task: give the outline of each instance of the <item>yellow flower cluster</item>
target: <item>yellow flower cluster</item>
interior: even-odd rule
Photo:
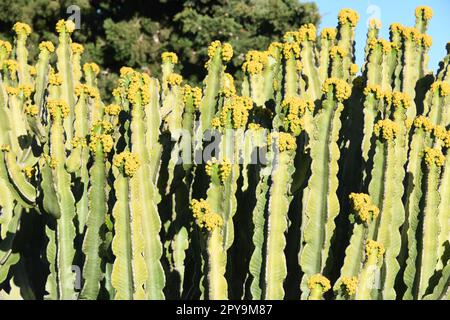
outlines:
[[[27,36],[27,35],[31,34],[32,30],[30,26],[28,24],[20,22],[16,22],[13,27],[13,31],[18,35],[23,35]]]
[[[230,61],[233,55],[233,50],[232,46],[228,43],[223,44],[219,41],[217,40],[212,42],[208,48],[208,55],[211,60],[213,58],[215,54],[217,49],[221,48],[221,57],[224,62],[226,62]]]
[[[349,84],[345,81],[337,78],[329,78],[325,80],[325,81],[322,88],[322,92],[326,95],[329,91],[331,85],[332,86],[334,90],[335,94],[337,100],[341,102],[349,98],[351,94],[351,88]]]
[[[365,248],[367,258],[368,257],[374,255],[375,255],[379,258],[382,258],[385,252],[384,246],[380,243],[373,240],[367,240]]]
[[[449,95],[450,93],[450,84],[446,82],[440,81],[435,81],[431,86],[431,91],[435,93],[437,92],[441,97],[445,97]]]
[[[96,135],[94,134],[98,133],[99,128],[101,132],[105,134],[110,134],[114,131],[113,126],[110,122],[103,120],[98,120],[93,123],[90,133],[92,135]]]
[[[225,63],[226,62],[230,61],[233,55],[233,50],[232,46],[228,43],[224,43],[222,47],[222,59]]]
[[[114,116],[118,116],[120,112],[122,109],[120,105],[114,104],[109,104],[111,105],[106,105],[104,108],[104,110],[107,115]]]
[[[251,130],[257,131],[257,130],[261,129],[261,128],[260,124],[254,123],[249,123],[248,125],[248,129]]]
[[[404,26],[399,23],[392,23],[390,26],[390,31],[393,33],[400,33],[404,27]]]
[[[16,73],[18,68],[18,64],[17,61],[9,59],[3,62],[3,67],[6,67],[8,70],[12,79],[16,79]]]
[[[47,101],[47,108],[52,118],[55,119],[58,113],[58,110],[60,110],[60,116],[63,118],[67,117],[69,113],[69,108],[64,100],[51,100]]]
[[[286,60],[292,58],[290,57],[298,58],[296,59],[300,58],[300,45],[296,42],[285,42],[283,45],[283,55]]]
[[[77,84],[75,87],[75,95],[79,97],[82,94],[84,94],[94,99],[96,99],[100,97],[100,94],[98,88],[94,87],[84,84]]]
[[[140,164],[140,161],[138,155],[134,153],[127,151],[125,151],[113,157],[113,165],[119,168],[123,168],[123,171],[126,176],[131,177],[136,173],[139,168]]]
[[[86,74],[87,73],[91,70],[95,75],[98,75],[100,71],[100,67],[95,63],[85,63],[83,66],[83,70]]]
[[[133,71],[131,78],[131,82],[128,88],[127,97],[131,104],[136,105],[139,101],[143,105],[147,105],[150,101],[150,88],[149,90],[150,82],[150,77],[146,74],[142,74]]]
[[[90,136],[90,142],[89,147],[92,152],[96,152],[97,147],[97,143],[101,143],[102,144],[103,152],[105,153],[109,153],[112,149],[114,145],[113,139],[111,135],[107,134],[96,134]]]
[[[426,132],[431,133],[433,130],[434,126],[430,119],[424,116],[418,116],[414,121],[413,123],[415,127],[415,128],[422,129]]]
[[[55,48],[52,42],[48,41],[43,41],[39,44],[39,48],[41,51],[46,50],[51,53],[54,52]]]
[[[216,128],[222,127],[223,128],[231,126],[233,129],[242,128],[246,126],[248,119],[249,111],[253,106],[253,102],[250,97],[234,96],[229,100],[227,100],[219,114],[219,116],[213,119],[211,125]]]
[[[199,104],[200,105],[202,97],[202,89],[198,87],[190,87],[192,86],[186,84],[183,88],[183,102],[186,104],[188,97],[192,97],[193,104],[194,108],[198,108]]]
[[[369,27],[372,29],[381,29],[382,27],[382,23],[379,19],[373,18],[369,20]]]
[[[5,51],[8,55],[12,52],[12,48],[11,44],[7,41],[0,40],[0,49],[4,49]]]
[[[35,105],[27,105],[24,109],[25,114],[30,115],[28,116],[34,117],[38,115],[39,111],[38,107]]]
[[[210,207],[206,200],[202,199],[198,200],[194,199],[191,202],[191,209],[193,213],[193,217],[196,219],[197,223],[201,228],[205,228],[206,230],[211,231],[223,225],[223,221],[222,217],[218,214],[213,212]]]
[[[250,50],[246,55],[246,60],[243,65],[242,67],[243,71],[248,73],[252,75],[252,74],[256,74],[261,73],[264,68],[268,63],[268,55],[269,57],[268,51],[260,51]]]
[[[37,71],[35,67],[33,66],[29,66],[29,72],[31,76],[35,76],[37,73]]]
[[[71,141],[71,144],[73,148],[84,147],[88,146],[87,145],[86,139],[83,137],[73,137]]]
[[[433,9],[427,6],[420,6],[416,8],[415,13],[416,17],[419,19],[423,18],[424,19],[428,21],[429,20],[433,17]]]
[[[30,179],[34,176],[35,172],[35,168],[30,166],[28,167],[26,167],[22,169],[22,171],[28,179]]]
[[[445,162],[445,157],[440,149],[436,148],[431,148],[427,147],[424,151],[424,155],[423,153],[425,163],[430,167],[433,165],[435,165],[439,167],[443,166]]]
[[[331,289],[331,285],[329,280],[327,278],[320,274],[314,274],[316,275],[312,275],[308,280],[307,287],[311,290],[315,289],[318,286],[320,286],[322,290],[323,294],[324,293]]]
[[[357,289],[358,283],[358,278],[356,277],[347,277],[343,276],[341,281],[341,285],[348,296],[351,296],[355,294]]]
[[[226,159],[219,161],[215,158],[211,158],[213,159],[207,161],[205,168],[206,173],[210,176],[212,176],[217,173],[219,177],[222,184],[224,184],[229,176],[230,176],[232,167],[230,161]]]
[[[330,50],[330,55],[334,60],[338,55],[341,59],[345,57],[346,57],[347,54],[344,49],[338,46],[333,46]]]
[[[122,68],[121,66],[119,73],[120,71],[120,76],[123,77],[128,75],[132,75],[135,71],[132,68],[123,66]]]
[[[395,108],[405,108],[405,109],[409,108],[412,104],[411,98],[410,98],[408,94],[401,92],[393,92],[392,95],[392,103]]]
[[[56,86],[60,86],[62,83],[62,77],[58,74],[60,73],[55,73],[55,70],[51,67],[50,66],[48,77],[48,81],[50,85]]]
[[[298,42],[309,41],[315,41],[316,37],[316,33],[317,33],[315,25],[310,23],[311,24],[306,24],[301,26],[298,31],[297,34],[297,40]]]
[[[72,20],[68,20],[66,21],[62,19],[58,21],[56,25],[56,31],[59,33],[65,32],[70,34],[71,33],[75,30],[76,25],[75,24]]]
[[[5,88],[8,95],[13,95],[18,96],[20,92],[19,88],[16,87],[6,86],[6,88]]]
[[[7,152],[11,151],[10,150],[10,146],[6,144],[4,144],[0,146],[0,151]]]
[[[84,52],[84,48],[83,45],[82,45],[78,43],[73,42],[72,44],[71,42],[71,49],[74,54],[80,54],[80,55]]]
[[[337,30],[334,28],[323,28],[321,32],[321,39],[326,40],[335,40],[337,35]]]
[[[176,73],[172,73],[167,76],[167,81],[170,86],[177,86],[181,85],[183,79],[182,76]]]
[[[443,145],[447,148],[450,148],[450,131],[447,131],[444,126],[439,125],[437,125],[433,127],[433,133],[434,137],[440,140],[445,144]]]
[[[295,150],[297,146],[296,143],[295,137],[290,134],[291,133],[277,132],[272,132],[268,137],[268,145],[272,144],[273,139],[275,139],[277,148],[281,152]]]
[[[170,52],[164,52],[163,54],[162,52],[161,58],[163,63],[167,63],[176,64],[178,63],[178,55],[177,57],[176,53]]]
[[[375,137],[376,136],[386,141],[392,141],[398,134],[400,130],[400,128],[398,124],[389,119],[385,119],[383,120],[379,120],[375,125],[373,130],[374,130]]]
[[[370,38],[368,45],[370,49],[374,50],[377,48],[381,48],[384,54],[389,53],[392,49],[392,44],[391,42],[384,39],[378,39],[372,38],[371,40]]]
[[[353,63],[354,64],[351,64],[349,68],[349,72],[351,75],[355,75],[357,74],[359,70],[359,66],[358,65]]]
[[[286,97],[282,102],[282,108],[284,109],[288,109],[289,113],[302,115],[306,113],[306,111],[310,111],[313,112],[314,110],[314,102],[310,99],[303,99],[299,97]]]
[[[340,11],[338,16],[339,24],[343,25],[347,23],[349,23],[351,27],[355,27],[359,20],[359,16],[357,12],[351,9],[345,8],[347,9],[343,9]]]
[[[373,204],[371,199],[369,195],[362,193],[351,193],[349,196],[350,201],[353,211],[358,215],[359,219],[363,222],[368,222],[376,218],[379,214],[379,210],[377,206]]]

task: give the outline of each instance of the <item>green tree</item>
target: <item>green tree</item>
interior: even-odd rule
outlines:
[[[238,70],[244,59],[245,52],[251,49],[260,50],[266,48],[271,41],[279,40],[285,31],[296,29],[304,23],[318,23],[320,19],[316,5],[312,3],[304,3],[297,0],[194,0],[182,1],[176,0],[6,0],[0,1],[0,38],[9,40],[11,26],[17,21],[22,21],[31,25],[34,31],[30,40],[34,44],[44,39],[56,42],[54,31],[55,24],[59,19],[68,17],[67,8],[73,4],[81,9],[81,29],[74,32],[73,39],[85,45],[84,60],[97,62],[104,69],[100,79],[102,87],[112,88],[117,72],[123,65],[146,70],[152,74],[159,75],[160,54],[165,51],[173,51],[178,54],[184,67],[182,74],[194,82],[201,80],[205,73],[201,62],[207,60],[206,53],[208,44],[215,39],[232,43],[235,55],[228,70],[233,73]],[[32,59],[38,52],[33,51],[29,53]]]

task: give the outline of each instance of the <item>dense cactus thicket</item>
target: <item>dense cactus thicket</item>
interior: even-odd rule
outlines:
[[[215,41],[208,47],[207,75],[200,89],[184,83],[181,75],[174,72],[179,58],[175,53],[162,53],[161,80],[123,66],[112,104],[104,104],[95,83],[100,68],[94,63],[80,64],[83,47],[71,41],[73,22],[60,20],[55,28],[59,35],[58,46],[42,41],[38,61],[31,65],[27,57],[27,36],[32,32],[27,24],[15,24],[15,43],[0,42],[1,79],[0,84],[0,297],[7,299],[404,299],[449,299],[450,278],[450,97],[449,56],[444,58],[436,75],[427,69],[427,53],[433,40],[425,33],[433,12],[427,6],[416,9],[416,27],[391,24],[390,41],[378,38],[381,22],[372,19],[368,33],[364,64],[361,69],[354,63],[354,32],[359,16],[349,8],[340,11],[337,28],[324,28],[318,37],[314,25],[303,25],[299,30],[286,33],[282,42],[272,43],[266,51],[247,52],[241,88],[237,88],[225,65],[234,54],[231,45]]]

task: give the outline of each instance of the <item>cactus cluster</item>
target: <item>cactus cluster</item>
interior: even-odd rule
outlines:
[[[427,54],[432,41],[426,30],[433,11],[425,6],[416,9],[416,27],[391,24],[389,41],[378,37],[382,22],[372,20],[368,32],[364,64],[361,69],[355,64],[354,33],[359,14],[347,8],[339,13],[337,28],[324,28],[318,37],[315,25],[303,25],[299,30],[287,32],[282,42],[271,44],[267,51],[248,51],[243,68],[242,88],[236,88],[234,78],[225,69],[234,52],[230,44],[214,41],[208,49],[207,75],[201,88],[189,86],[175,70],[179,59],[175,53],[162,53],[162,79],[123,66],[111,105],[103,101],[96,84],[100,68],[94,63],[80,64],[84,47],[71,41],[74,23],[62,20],[57,23],[58,45],[43,41],[36,64],[29,63],[26,43],[32,29],[24,23],[14,24],[15,44],[0,40],[0,298],[38,299],[449,299],[450,253],[450,54],[444,58],[436,75],[427,70]]]

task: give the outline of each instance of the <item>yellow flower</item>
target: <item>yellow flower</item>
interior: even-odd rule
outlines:
[[[395,108],[404,108],[406,109],[410,107],[412,103],[411,99],[408,95],[408,94],[400,92],[393,92],[392,95],[392,103]]]
[[[47,102],[47,108],[50,114],[52,119],[55,119],[58,114],[58,110],[60,115],[63,118],[67,117],[69,113],[69,108],[64,100],[50,100],[48,101]]]
[[[129,177],[133,177],[139,168],[140,164],[140,161],[138,155],[134,153],[132,153],[128,151],[125,151],[113,157],[113,163],[116,167],[121,168],[123,168],[124,175],[128,176]]]
[[[356,277],[347,277],[343,276],[341,281],[341,285],[348,296],[351,296],[355,294],[357,289],[358,283],[358,278]]]
[[[19,88],[16,87],[6,86],[6,91],[8,95],[15,95],[15,96],[19,95],[20,91]]]
[[[431,91],[435,93],[438,93],[441,97],[445,97],[449,95],[450,93],[450,84],[446,82],[440,81],[435,81],[431,86]]]
[[[224,159],[220,161],[219,162],[216,158],[212,158],[212,159],[208,161],[205,167],[205,170],[208,175],[212,177],[213,175],[218,174],[220,180],[222,184],[224,184],[231,173],[232,168],[230,160]]]
[[[186,105],[188,98],[192,98],[193,107],[196,108],[200,105],[202,97],[202,92],[201,88],[197,87],[192,87],[186,84],[183,88],[183,101]]]
[[[165,52],[161,54],[162,61],[163,63],[167,63],[176,64],[178,63],[178,58],[176,54],[177,53],[169,52]]]
[[[62,19],[58,21],[56,25],[56,31],[59,33],[66,32],[70,34],[71,33],[75,30],[75,24],[72,20],[68,20],[66,21]]]
[[[193,217],[195,218],[197,223],[199,227],[204,228],[209,231],[212,231],[217,228],[223,226],[223,221],[222,217],[218,214],[213,212],[210,207],[206,200],[202,199],[199,200],[193,199],[190,206],[193,213]]]
[[[264,52],[252,50],[246,54],[246,60],[243,65],[242,67],[243,71],[248,73],[249,74],[256,74],[261,73],[265,66],[267,66],[268,62],[268,52],[266,51]]]
[[[121,110],[121,106],[120,106],[116,104],[112,104],[105,106],[105,108],[104,109],[106,114],[111,116],[115,116],[119,115],[119,114]]]
[[[43,41],[39,44],[39,48],[41,51],[46,50],[51,53],[54,52],[55,48],[52,42],[48,41]]]
[[[92,135],[91,134],[89,147],[92,152],[96,152],[97,144],[101,143],[103,150],[104,153],[109,153],[112,149],[114,145],[114,143],[111,135],[107,134],[94,134],[96,135]]]
[[[375,124],[374,129],[374,135],[386,141],[393,141],[398,134],[400,130],[400,128],[398,124],[389,119],[384,119],[386,120],[380,120]]]
[[[38,107],[35,105],[29,105],[24,108],[25,114],[26,114],[32,117],[34,117],[38,115],[39,111]]]
[[[414,123],[415,128],[424,130],[426,132],[431,133],[434,127],[431,121],[431,120],[424,116],[420,116],[415,119],[414,120],[413,125]]]
[[[324,293],[331,289],[330,281],[327,278],[320,274],[314,274],[316,275],[312,275],[308,280],[308,288],[311,290],[315,289],[319,285],[321,289],[323,293]]]
[[[86,147],[87,145],[86,139],[83,137],[73,137],[71,143],[72,147],[75,148],[82,147]]]
[[[8,56],[12,51],[12,47],[11,44],[7,41],[0,40],[0,49],[4,49]]]
[[[84,52],[84,48],[81,44],[73,42],[72,44],[71,42],[71,48],[73,53],[76,54],[82,54]]]
[[[366,250],[366,256],[368,257],[374,255],[375,255],[379,258],[382,258],[385,252],[384,246],[380,243],[372,240],[368,240],[366,243],[365,252]]]
[[[62,83],[62,77],[58,74],[60,73],[55,73],[54,69],[52,68],[49,69],[48,81],[50,85],[56,86],[60,86]]]
[[[335,46],[330,49],[330,56],[335,59],[338,55],[341,59],[345,57],[347,53],[345,51],[343,48],[336,46]]]
[[[358,215],[359,219],[363,222],[368,222],[376,218],[379,214],[379,210],[377,206],[373,204],[371,199],[369,195],[362,193],[351,193],[349,196],[350,201],[353,211]]]
[[[96,75],[98,75],[100,71],[100,67],[95,63],[86,63],[83,65],[83,69],[85,73],[87,73],[91,70]]]
[[[359,20],[359,16],[357,12],[351,9],[345,8],[347,9],[343,9],[340,11],[338,16],[339,24],[343,25],[349,23],[351,27],[355,27]]]
[[[28,36],[32,32],[31,28],[28,24],[20,22],[16,22],[13,27],[13,31],[18,35],[23,35]]]
[[[324,40],[335,40],[337,35],[337,30],[334,28],[323,28],[321,32],[321,38]]]
[[[297,146],[295,138],[290,133],[278,132],[272,132],[268,137],[268,145],[271,145],[275,140],[276,146],[279,152],[290,151],[295,150]]]
[[[382,25],[382,22],[378,19],[374,18],[369,20],[369,27],[372,29],[381,29]]]
[[[431,167],[433,165],[437,165],[435,166],[441,167],[444,165],[445,161],[445,157],[440,149],[436,148],[431,148],[427,147],[424,151],[424,160],[427,165],[427,166]]]
[[[124,67],[126,66],[120,68],[120,76],[123,77],[127,75],[135,73],[134,72],[134,70],[132,68],[128,67]]]
[[[303,42],[304,41],[315,41],[316,37],[316,29],[315,25],[310,23],[310,24],[303,25],[300,27],[298,32],[297,35],[298,36],[297,41]]]
[[[230,61],[233,55],[233,50],[232,46],[228,43],[224,43],[222,47],[222,59],[225,63],[226,62]]]
[[[28,179],[30,179],[34,176],[35,172],[35,168],[33,167],[26,167],[22,169],[22,173],[23,171],[25,175]]]
[[[172,86],[177,86],[181,85],[183,79],[181,75],[174,73],[172,73],[168,75],[167,80],[168,84]]]

